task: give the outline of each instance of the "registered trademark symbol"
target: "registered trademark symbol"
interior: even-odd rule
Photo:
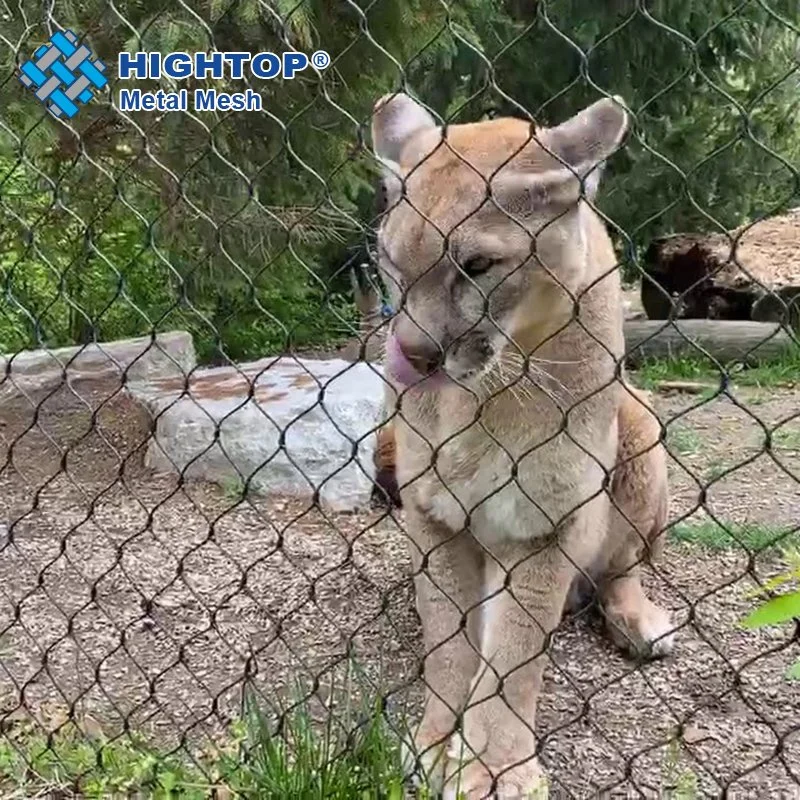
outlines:
[[[311,63],[318,69],[324,69],[329,65],[331,60],[329,54],[323,50],[318,50],[313,53],[311,57]]]

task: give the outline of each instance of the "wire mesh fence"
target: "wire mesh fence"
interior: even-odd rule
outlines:
[[[116,796],[403,797],[414,792],[514,797],[546,789],[554,796],[797,797],[800,791],[797,587],[800,442],[797,331],[800,12],[794,2],[395,2],[111,2],[31,4],[0,2],[0,195],[2,508],[5,518],[0,549],[0,781],[6,796]],[[245,54],[322,52],[291,78],[256,70],[120,75],[121,54]],[[256,109],[202,108],[210,91],[257,95]],[[153,94],[148,108],[130,110],[135,91]]]

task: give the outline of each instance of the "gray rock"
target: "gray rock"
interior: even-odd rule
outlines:
[[[0,398],[38,390],[54,388],[62,383],[122,377],[124,372],[128,381],[138,381],[182,375],[189,372],[197,363],[191,335],[183,330],[156,334],[155,340],[146,337],[79,346],[28,351],[0,356]]]
[[[233,367],[199,369],[188,381],[171,378],[130,385],[131,394],[146,403],[156,419],[156,434],[148,446],[145,464],[157,470],[182,472],[187,478],[201,478],[224,485],[232,481],[248,481],[250,490],[310,498],[318,487],[322,506],[337,511],[355,510],[369,504],[375,475],[373,456],[376,444],[375,428],[380,424],[383,404],[383,380],[378,366],[339,360],[321,361],[287,358],[266,359]]]

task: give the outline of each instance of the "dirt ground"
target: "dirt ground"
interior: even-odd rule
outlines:
[[[202,745],[239,711],[243,678],[248,675],[266,698],[320,674],[322,685],[343,671],[349,651],[364,668],[364,679],[385,687],[391,707],[417,714],[421,695],[418,665],[420,642],[401,515],[376,512],[328,517],[295,500],[254,498],[241,503],[233,492],[150,473],[141,461],[150,426],[148,415],[115,387],[94,385],[61,390],[55,395],[5,401],[0,420],[0,512],[10,527],[0,550],[0,710],[11,717],[25,707],[46,720],[68,715],[111,732],[142,728],[173,744]],[[778,554],[750,556],[739,548],[718,551],[671,542],[659,567],[646,577],[653,596],[672,609],[680,629],[674,656],[642,666],[620,656],[603,636],[596,618],[565,621],[555,638],[538,725],[555,797],[690,795],[678,793],[695,784],[697,797],[797,798],[800,785],[800,684],[785,681],[785,671],[800,655],[789,626],[750,632],[736,623],[754,604],[747,591],[782,567]],[[800,521],[800,471],[800,418],[785,424],[771,455],[764,453],[765,428],[797,413],[796,392],[750,390],[706,403],[696,395],[659,395],[656,406],[673,439],[673,521],[696,510],[706,483],[706,506],[724,522],[789,527]]]

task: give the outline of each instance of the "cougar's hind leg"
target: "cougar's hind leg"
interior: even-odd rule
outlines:
[[[600,601],[610,634],[617,645],[638,657],[660,657],[668,654],[674,645],[674,628],[669,613],[651,601],[644,591],[641,580],[641,565],[658,557],[663,547],[664,530],[668,516],[668,494],[666,456],[660,441],[660,425],[642,393],[630,390],[633,394],[626,393],[620,411],[620,442],[618,464],[612,477],[612,494],[619,509],[612,509],[609,533],[609,565],[599,584]]]

